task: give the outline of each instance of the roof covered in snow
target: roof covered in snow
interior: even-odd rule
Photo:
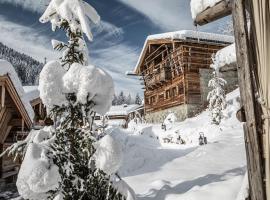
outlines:
[[[20,80],[13,66],[8,62],[0,59],[0,76],[5,76],[5,75],[9,76],[19,96],[30,119],[33,120],[34,116],[34,112],[30,103],[24,90]]]
[[[24,88],[25,95],[29,102],[30,101],[34,100],[40,97],[40,93],[38,89],[38,86],[23,86],[23,90]]]
[[[152,35],[150,35],[147,37],[142,50],[139,58],[134,70],[135,74],[142,61],[144,55],[147,49],[148,44],[150,41],[157,40],[165,39],[170,40],[190,40],[198,42],[217,43],[229,44],[234,42],[234,37],[232,36],[220,34],[204,32],[195,31],[191,30],[182,30],[180,31],[170,32]]]
[[[144,107],[143,106],[143,105],[134,104],[130,105],[129,105],[123,104],[125,105],[120,105],[112,106],[108,112],[105,114],[109,116],[123,115],[127,115],[132,112],[134,112],[139,109]]]
[[[219,42],[223,42],[230,43],[234,42],[234,37],[226,35],[213,33],[196,31],[190,30],[182,30],[180,31],[170,32],[152,35],[149,35],[146,40],[146,41],[150,40],[165,39],[172,39],[170,40],[177,39],[185,40],[192,39],[196,39],[214,41]]]

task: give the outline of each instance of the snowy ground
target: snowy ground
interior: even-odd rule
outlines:
[[[224,113],[224,118],[219,127],[210,123],[209,111],[205,111],[196,117],[172,125],[169,130],[165,131],[161,129],[161,125],[155,125],[147,124],[135,125],[131,123],[128,130],[113,129],[111,135],[121,143],[124,153],[124,157],[122,165],[119,171],[120,176],[135,190],[138,200],[177,200],[181,199],[186,200],[244,200],[244,198],[237,198],[241,187],[245,190],[243,186],[243,181],[246,170],[246,164],[243,133],[242,126],[236,119],[235,114],[239,107],[239,91],[237,90],[227,95],[227,101],[228,105]],[[198,140],[200,131],[204,133],[208,140],[208,144],[203,146],[198,146]],[[164,143],[164,138],[171,138],[174,143],[179,136],[187,143],[184,145],[169,143]],[[0,194],[0,199],[10,199],[1,196],[10,194]]]
[[[235,113],[239,106],[239,99],[238,95],[239,91],[235,91],[227,96],[228,106],[224,113],[225,117],[220,127],[210,124],[210,120],[208,110],[196,117],[174,125],[171,130],[165,132],[161,130],[160,125],[147,125],[135,126],[127,131],[120,130],[112,132],[112,135],[122,141],[124,147],[125,155],[124,163],[120,171],[121,175],[135,191],[139,200],[177,200],[181,199],[186,200],[205,200],[235,200],[241,187],[246,170],[246,165],[244,143],[242,126],[235,117]],[[168,144],[161,143],[163,137],[171,136],[180,134],[186,142],[186,145]],[[203,132],[208,139],[209,143],[204,146],[199,146],[198,143],[199,132]]]

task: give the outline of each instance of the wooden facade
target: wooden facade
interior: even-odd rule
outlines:
[[[21,98],[17,91],[15,86],[12,81],[8,74],[4,76],[0,76],[0,138],[0,154],[7,148],[14,143],[18,141],[22,140],[26,137],[33,126],[33,121],[29,115]],[[12,182],[16,176],[18,172],[20,165],[20,159],[18,159],[14,162],[13,158],[6,155],[0,159],[0,182]],[[36,110],[36,114],[41,115],[45,112],[44,106],[39,98],[34,99],[31,105],[33,106],[33,110]]]
[[[208,39],[201,39],[190,37],[183,39],[158,39],[148,40],[143,51],[141,58],[135,72],[138,75],[142,76],[143,83],[145,91],[144,93],[145,97],[145,110],[146,114],[164,110],[173,107],[186,104],[197,105],[201,105],[203,104],[201,96],[200,77],[200,69],[209,69],[212,62],[212,55],[222,48],[230,44],[229,42],[221,41],[216,41]]]

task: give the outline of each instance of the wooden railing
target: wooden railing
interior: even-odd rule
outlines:
[[[153,75],[152,76],[151,78],[147,78],[145,81],[147,86],[153,86],[159,84],[163,82],[165,82],[165,81],[170,79],[170,74],[167,74],[169,73],[164,70],[166,69],[161,69],[161,71],[160,72]]]
[[[171,97],[167,99],[161,100],[158,101],[150,104],[146,104],[145,107],[146,112],[151,112],[160,110],[168,108],[174,106],[180,105],[185,103],[184,95],[179,95],[177,96]]]

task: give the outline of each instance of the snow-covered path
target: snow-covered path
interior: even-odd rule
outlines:
[[[243,133],[241,124],[235,118],[235,112],[237,109],[237,102],[234,95],[233,95],[226,112],[230,114],[228,118],[220,125],[222,130],[207,124],[207,111],[193,119],[178,124],[171,132],[178,130],[185,130],[185,127],[191,127],[188,131],[190,136],[190,141],[193,140],[193,144],[181,145],[158,144],[157,140],[145,135],[131,135],[127,132],[121,132],[122,138],[125,145],[125,160],[119,172],[135,191],[139,200],[176,200],[180,199],[187,200],[205,199],[210,200],[235,200],[241,187],[246,170],[246,165],[244,143]],[[203,129],[205,134],[209,139],[209,143],[205,146],[198,146],[195,142],[198,133],[191,134],[194,130],[199,131]],[[146,133],[151,130],[152,134],[160,136],[165,133],[161,131],[159,126],[148,126]]]

